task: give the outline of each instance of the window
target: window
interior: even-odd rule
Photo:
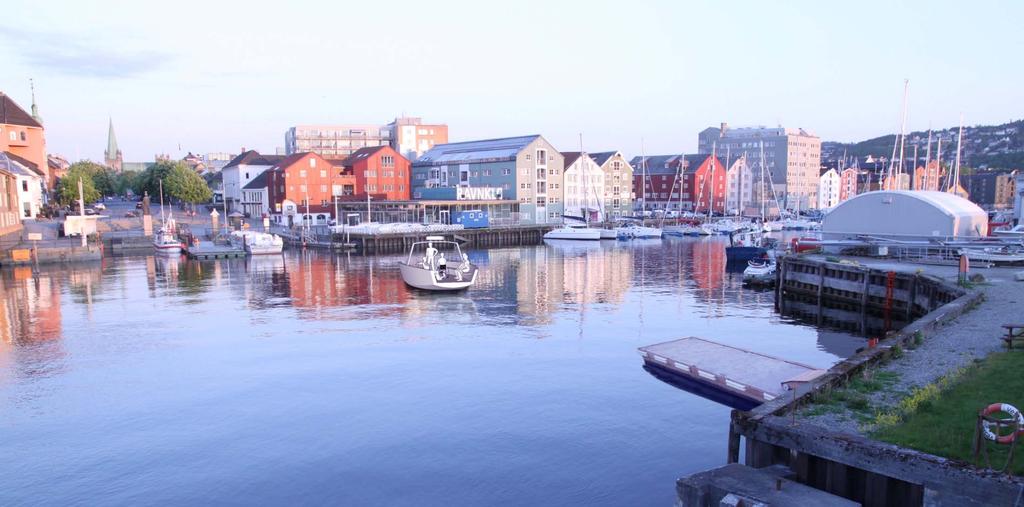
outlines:
[[[315,168],[316,166],[316,158],[310,158],[309,161],[309,167],[311,168]]]
[[[386,155],[381,157],[381,163],[383,167],[394,167],[394,157],[390,155]]]
[[[538,165],[543,165],[547,163],[546,150],[538,149],[536,153],[537,155],[537,161],[536,161]]]
[[[305,184],[301,184],[303,185],[300,185],[300,192],[305,192],[307,191],[307,187]]]
[[[511,175],[511,170],[512,169],[506,168],[502,170],[502,175],[507,176]]]
[[[304,178],[307,176],[306,171],[305,169],[299,171],[299,177]],[[311,160],[313,160],[312,158]]]
[[[27,180],[23,180],[22,183],[22,189],[24,192],[28,192],[28,182]]]
[[[327,191],[327,185],[320,185],[320,192],[326,193]]]
[[[14,130],[9,133],[9,137],[10,141],[15,141],[19,138],[17,138],[17,134]]]
[[[320,177],[322,178],[326,178],[327,176],[327,171],[322,169],[321,171],[320,169]]]
[[[20,133],[21,141],[27,141],[27,136],[25,132],[23,131]]]

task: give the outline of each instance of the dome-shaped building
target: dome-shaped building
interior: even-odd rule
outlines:
[[[964,198],[950,193],[935,191],[876,191],[858,195],[841,203],[823,218],[821,228],[823,240],[832,240],[852,238],[859,236],[875,236],[896,239],[923,239],[935,237],[979,237],[987,235],[988,223],[987,213],[975,204]]]

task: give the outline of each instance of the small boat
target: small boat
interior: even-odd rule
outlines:
[[[153,244],[157,253],[172,255],[180,255],[182,251],[183,247],[182,243],[176,238],[173,232],[173,219],[168,219],[168,226],[162,227],[154,236]]]
[[[748,261],[748,267],[744,270],[742,279],[744,285],[757,286],[771,286],[775,284],[776,264],[768,259],[755,260]]]
[[[730,235],[730,246],[726,246],[726,258],[728,263],[741,262],[748,262],[752,260],[766,258],[769,254],[769,249],[774,247],[775,240],[763,237],[762,233],[752,232],[743,233]]]
[[[1005,238],[1024,238],[1024,224],[1019,224],[1011,228],[1005,226],[997,228],[993,232],[994,235]]]
[[[284,240],[278,235],[264,232],[242,231],[233,231],[231,237],[232,243],[239,247],[243,248],[249,255],[269,255],[282,253],[284,244]]]
[[[972,248],[965,248],[960,250],[960,255],[966,255],[970,260],[977,261],[991,262],[998,264],[1011,264],[1024,262],[1024,251],[1013,249],[1006,246],[1002,247]]]
[[[675,236],[697,236],[701,235],[701,228],[699,225],[682,223],[684,224],[663,226],[663,234]]]
[[[767,221],[762,224],[762,228],[764,232],[776,232],[784,230],[784,222],[775,220],[776,221]]]
[[[661,229],[654,227],[650,227],[632,223],[630,223],[615,229],[618,239],[648,239],[661,238],[663,233]]]
[[[467,289],[474,284],[478,273],[478,267],[469,262],[462,252],[457,242],[445,240],[443,236],[427,236],[425,241],[412,243],[407,261],[399,263],[401,275],[406,284],[419,289],[435,291],[455,291]],[[446,258],[444,252],[439,251],[438,247],[448,249],[452,257]],[[423,253],[417,259],[418,252]]]
[[[583,224],[577,225],[566,225],[562,227],[556,228],[544,234],[543,239],[570,240],[581,240],[596,241],[601,239],[602,235],[602,229],[590,228]]]

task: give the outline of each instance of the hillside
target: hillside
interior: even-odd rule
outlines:
[[[1024,168],[1024,119],[995,126],[973,126],[964,128],[962,165],[969,167],[1001,169],[1017,169]],[[855,143],[822,142],[822,160],[828,161],[843,157],[844,149],[848,156],[864,157],[869,156],[889,158],[892,154],[895,135],[892,134]],[[958,126],[932,132],[932,158],[937,157],[938,139],[942,140],[942,160],[952,161],[955,157]],[[905,152],[906,157],[913,157],[915,145],[918,149],[918,159],[924,159],[928,142],[928,131],[920,131],[907,134]]]

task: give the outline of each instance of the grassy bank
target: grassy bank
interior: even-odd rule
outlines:
[[[941,456],[973,462],[972,446],[978,411],[991,403],[1004,402],[1024,410],[1024,350],[993,354],[965,371],[950,385],[922,389],[908,396],[909,403],[900,404],[907,408],[903,413],[889,414],[894,424],[882,424],[871,435],[880,440]],[[993,467],[1002,467],[1008,446],[996,446],[992,444],[988,449],[997,449],[991,453]],[[1016,451],[1018,457],[1012,470],[1015,475],[1024,475],[1024,446]],[[916,395],[920,401],[913,402]]]

